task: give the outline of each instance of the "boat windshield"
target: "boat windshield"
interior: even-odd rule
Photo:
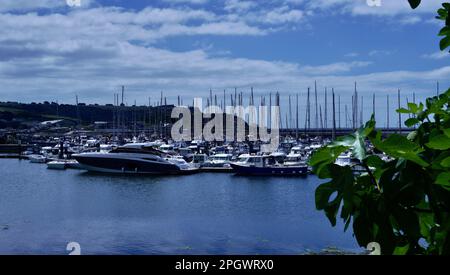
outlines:
[[[205,160],[205,156],[203,155],[194,155],[193,158],[193,162],[195,163],[204,162]]]
[[[261,157],[248,157],[246,161],[248,163],[261,163],[262,159]]]
[[[286,162],[296,162],[301,161],[301,157],[287,157],[286,160]]]
[[[227,161],[231,159],[231,157],[227,156],[214,156],[210,159],[220,161]]]
[[[118,147],[110,151],[110,153],[126,153],[145,154],[150,154],[160,156],[164,155],[162,154],[164,153],[160,151],[150,147],[134,148],[120,147]]]

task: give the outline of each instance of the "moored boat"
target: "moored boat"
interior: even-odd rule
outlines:
[[[29,155],[28,158],[31,164],[32,163],[46,163],[47,159],[45,156],[41,155]]]
[[[89,153],[77,154],[73,156],[80,164],[83,169],[94,172],[109,173],[132,174],[163,175],[174,174],[191,174],[196,172],[199,170],[186,163],[169,157],[165,153],[154,148],[152,144],[141,144],[133,143],[122,147],[118,147],[107,153]]]
[[[56,161],[51,161],[47,163],[47,167],[48,169],[57,170],[65,170],[66,168],[66,163],[64,161],[54,160]]]
[[[231,166],[236,174],[240,175],[255,176],[303,176],[308,174],[308,166],[306,165],[290,166],[282,165],[276,162],[275,157],[271,156],[257,156],[245,155],[240,157],[238,162],[231,163]]]

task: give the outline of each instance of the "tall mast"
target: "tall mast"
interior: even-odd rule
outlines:
[[[79,106],[78,95],[76,95],[76,105],[77,117],[77,121],[78,125],[79,125],[81,121],[80,120],[80,115]]]
[[[319,106],[320,118],[320,127],[322,133],[324,127],[322,113],[322,105]]]
[[[387,95],[387,128],[389,131],[390,125],[390,113],[389,100],[390,102],[389,98],[389,95]]]
[[[357,82],[355,82],[355,114],[356,124],[356,128],[358,128],[360,123],[359,124],[358,117],[358,113],[359,109],[358,100],[359,97],[357,89]]]
[[[311,104],[310,99],[310,89],[308,86],[307,101],[307,127],[309,132],[311,128],[311,109],[310,102]]]
[[[269,128],[272,129],[272,94],[270,91],[269,98]]]
[[[297,92],[296,97],[296,140],[300,139],[299,138],[299,95]]]
[[[115,113],[116,98],[116,94],[114,92],[114,100],[112,114],[113,112],[112,117],[113,115],[112,122],[113,136],[115,136],[115,118],[116,120]]]
[[[345,106],[345,119],[344,117],[345,121],[345,128],[348,129],[348,108],[346,104]]]
[[[276,105],[279,109],[280,107],[280,96],[279,92],[277,92],[276,97]],[[281,124],[282,120],[281,117],[281,111],[279,113],[279,117],[278,119],[280,126],[281,129]]]
[[[401,118],[401,114],[402,113],[398,112],[398,122],[399,130],[400,134],[402,131]],[[400,96],[400,89],[398,89],[398,109],[402,108],[401,107]]]
[[[123,85],[122,86],[122,91],[121,96],[122,94],[121,106],[125,105],[124,104],[124,91],[125,89]]]
[[[292,128],[292,117],[291,102],[291,96],[290,94],[288,98],[289,104],[289,126],[287,125],[286,124],[287,128]]]
[[[222,107],[223,111],[225,111],[226,105],[226,91],[224,88],[223,95],[223,106]]]
[[[211,90],[210,88],[209,106],[208,107],[213,104],[213,103],[212,88]]]
[[[152,101],[151,97],[148,97],[148,135],[150,138],[152,126]]]
[[[341,129],[341,106],[340,95],[338,95],[338,122],[339,120],[338,128]]]
[[[332,118],[333,122],[332,135],[332,139],[335,140],[336,136],[336,116],[335,101],[335,97],[334,88],[332,88],[332,113],[333,111]]]
[[[436,96],[439,96],[440,90],[440,86],[439,88],[440,85],[438,80],[436,87]]]
[[[328,118],[328,114],[326,113],[328,113],[327,106],[328,105],[327,98],[327,87],[325,87],[325,100],[324,115],[324,126],[326,130],[328,128],[328,124],[327,122]]]
[[[364,120],[363,119],[364,102],[364,98],[362,95],[361,97],[361,103],[360,118],[360,122],[359,120],[360,125],[362,125]]]
[[[318,128],[319,128],[319,122],[318,118],[319,120],[318,113],[319,109],[318,108],[318,104],[317,87],[317,83],[315,80],[315,127]]]
[[[376,109],[375,104],[376,106],[375,101],[375,93],[373,93],[372,102],[372,106],[373,112],[372,112],[375,119]]]
[[[351,120],[352,124],[352,128],[355,129],[355,124],[356,126],[355,121],[355,94],[353,94],[352,97],[352,118]]]

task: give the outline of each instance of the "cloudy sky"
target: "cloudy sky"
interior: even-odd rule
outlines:
[[[381,0],[381,7],[369,6],[366,0],[245,0],[81,0],[81,7],[69,6],[66,0],[0,0],[0,65],[1,101],[53,101],[73,103],[77,94],[82,102],[112,103],[114,93],[118,93],[120,85],[126,85],[127,103],[147,104],[149,96],[156,102],[161,90],[174,103],[178,93],[187,102],[194,96],[206,96],[210,89],[221,94],[225,88],[230,93],[236,86],[239,91],[248,92],[253,86],[257,95],[265,95],[279,90],[284,99],[299,92],[303,106],[305,91],[317,80],[320,94],[326,87],[333,88],[342,96],[342,104],[349,104],[354,81],[368,102],[373,92],[377,94],[379,109],[385,108],[385,95],[391,93],[393,98],[398,88],[412,100],[413,91],[418,99],[434,94],[437,80],[443,88],[450,85],[450,54],[439,52],[437,34],[441,26],[434,16],[441,0],[428,0],[417,10],[410,10],[406,0]]]

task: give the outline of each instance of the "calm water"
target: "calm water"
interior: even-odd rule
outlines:
[[[338,247],[345,250],[358,251],[357,245],[350,232],[344,234],[342,225],[332,228],[324,215],[314,209],[314,191],[319,181],[313,176],[303,179],[285,178],[249,178],[223,174],[202,174],[180,177],[132,177],[95,175],[75,170],[59,171],[47,170],[45,165],[31,164],[27,161],[0,159],[0,254],[67,254],[66,243],[73,241],[80,243],[83,254],[298,254],[310,250],[317,251],[329,247]]]

